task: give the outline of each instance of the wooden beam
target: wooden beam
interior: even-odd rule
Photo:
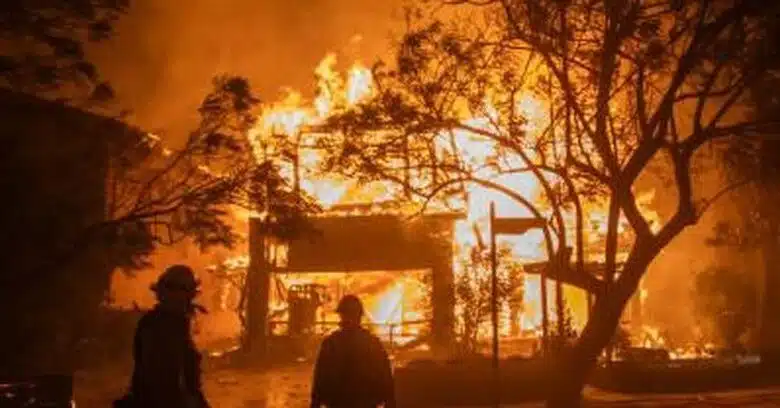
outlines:
[[[532,229],[543,229],[546,225],[545,220],[540,218],[521,218],[497,217],[491,220],[491,226],[492,234],[497,235],[521,235]]]

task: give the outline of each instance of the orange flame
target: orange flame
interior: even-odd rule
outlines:
[[[334,113],[350,108],[372,97],[374,86],[371,71],[359,64],[353,64],[345,81],[335,69],[336,55],[328,54],[316,68],[318,95],[308,103],[299,93],[291,92],[281,102],[264,107],[258,126],[251,132],[250,139],[259,160],[267,157],[270,138],[279,133],[289,136],[304,137],[307,128],[320,123]],[[473,184],[468,186],[467,219],[459,222],[455,227],[455,247],[460,250],[476,245],[473,224],[480,225],[486,232],[489,203],[494,201],[499,216],[526,217],[531,215],[529,211],[510,198],[494,191]],[[375,201],[388,197],[393,189],[388,183],[377,183],[359,187],[337,177],[325,175],[302,175],[301,188],[318,199],[327,207],[339,203],[358,200]],[[494,142],[485,137],[460,129],[454,129],[457,153],[470,163],[481,164],[494,152]],[[406,286],[400,283],[388,290],[372,308],[371,315],[376,322],[398,323],[408,306],[404,302]],[[529,92],[518,97],[516,105],[527,120],[525,131],[532,135],[537,134],[551,124],[546,105]],[[496,175],[483,168],[477,176],[491,180],[508,188],[531,200],[540,195],[539,180],[530,174]],[[538,278],[526,277],[525,308],[518,318],[523,329],[536,329],[541,324],[540,287]],[[532,231],[524,235],[505,239],[513,244],[515,255],[519,258],[530,261],[543,261],[548,257],[542,244],[542,232]],[[594,227],[588,236],[593,239],[606,232],[607,219],[606,202],[589,205],[587,218]],[[475,129],[490,130],[494,123],[490,118],[498,113],[486,100],[483,117],[465,118],[463,123]],[[567,297],[575,310],[575,327],[584,325],[584,294],[567,290]],[[321,157],[316,150],[303,148],[299,153],[302,168],[314,167]],[[658,216],[645,208],[652,197],[651,192],[639,195],[643,213],[652,220],[657,220]],[[575,215],[567,213],[564,218],[573,224]],[[622,231],[627,227],[623,219],[619,227]],[[501,326],[508,326],[506,319]]]

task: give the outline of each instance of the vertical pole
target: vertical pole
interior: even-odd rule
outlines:
[[[548,301],[547,278],[547,271],[543,270],[541,275],[540,282],[542,317],[542,349],[544,354],[547,355],[549,348],[549,318]]]
[[[431,251],[436,254],[432,260],[431,270],[433,282],[431,298],[433,310],[431,328],[433,339],[432,349],[437,356],[449,358],[452,351],[455,315],[454,311],[455,299],[453,252],[452,238],[454,233],[453,223],[440,224],[432,221],[428,228],[442,232],[448,239],[429,243]]]
[[[558,279],[555,286],[556,298],[556,310],[557,328],[558,336],[563,336],[565,327],[565,316],[563,287],[560,279]],[[560,264],[556,263],[556,267],[561,268]],[[561,271],[559,268],[559,274]]]
[[[269,295],[271,271],[267,256],[268,238],[265,233],[261,219],[250,219],[250,263],[247,274],[246,287],[246,334],[244,345],[251,356],[257,359],[263,359],[267,347]]]
[[[490,202],[490,239],[491,273],[491,306],[492,328],[492,360],[494,391],[494,406],[497,408],[500,404],[500,386],[499,363],[498,310],[498,292],[497,261],[496,236],[494,232],[495,208],[494,202]]]
[[[558,323],[558,334],[563,336],[565,327],[565,300],[563,290],[563,283],[559,278],[556,282],[556,308]],[[570,266],[571,252],[569,247],[565,247],[560,249],[555,265],[558,270],[559,274],[565,271]]]
[[[553,261],[553,259],[549,259],[546,267],[542,269],[540,276],[540,291],[542,315],[542,349],[543,355],[547,356],[549,351],[549,320],[547,279],[548,269]],[[547,256],[553,255],[552,253]]]

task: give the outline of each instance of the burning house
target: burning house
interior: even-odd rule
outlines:
[[[358,103],[372,94],[371,71],[356,64],[346,80],[333,71],[335,59],[329,55],[317,69],[320,90],[310,105],[296,92],[277,104],[266,106],[250,138],[259,161],[278,158],[283,172],[296,186],[322,203],[325,212],[311,216],[316,234],[282,244],[274,243],[264,232],[258,214],[249,216],[248,251],[227,261],[220,268],[237,270],[242,290],[224,291],[222,303],[233,303],[243,319],[245,345],[260,353],[274,352],[280,345],[304,350],[307,344],[332,329],[338,319],[333,312],[337,299],[345,293],[357,293],[367,304],[369,324],[394,348],[424,347],[440,353],[451,348],[465,306],[458,299],[456,286],[459,279],[475,270],[465,271],[461,262],[473,248],[484,248],[488,208],[493,201],[502,217],[528,217],[532,214],[507,195],[479,185],[465,185],[459,210],[437,210],[409,219],[410,211],[385,208],[376,203],[394,202],[404,192],[386,182],[361,183],[317,170],[323,157],[318,142],[323,136],[318,126],[336,110]],[[544,241],[545,224],[501,240],[511,248],[511,258],[521,267],[514,272],[523,290],[501,301],[500,328],[503,344],[526,338],[536,341],[558,328],[566,313],[573,330],[579,330],[587,320],[593,292],[597,291],[604,256],[591,249],[585,263],[589,278],[567,273],[574,263],[571,253],[551,253]],[[484,162],[491,153],[489,144],[468,132],[456,131],[456,144],[464,160]],[[539,181],[525,173],[496,179],[496,183],[529,199],[541,202]],[[518,107],[528,119],[527,131],[531,133],[543,128],[548,120],[543,104],[528,95],[518,102]],[[606,230],[605,209],[598,207],[587,210],[586,244],[597,248]],[[635,333],[641,334],[643,293],[639,293],[626,315]],[[475,328],[484,340],[490,333],[487,318]],[[490,126],[489,118],[469,118],[470,127]],[[565,214],[567,222],[573,222],[574,214]],[[645,203],[653,194],[644,194]]]
[[[311,357],[321,337],[337,327],[336,302],[345,294],[358,294],[367,305],[367,325],[394,351],[421,350],[442,356],[450,355],[457,339],[458,311],[456,284],[458,277],[458,231],[463,229],[467,215],[458,212],[423,215],[413,218],[387,212],[371,213],[370,205],[335,205],[327,213],[311,218],[316,233],[281,245],[266,235],[260,218],[251,218],[249,256],[239,267],[245,274],[245,345],[260,355]],[[589,283],[570,279],[567,274],[555,272],[549,262],[526,263],[522,278],[525,288],[520,297],[503,299],[500,329],[502,348],[512,354],[512,346],[525,344],[523,355],[535,348],[546,332],[555,331],[560,318],[556,302],[558,291],[576,329],[581,328],[587,318],[590,300],[586,293],[593,290]],[[636,334],[643,335],[641,323],[641,295],[638,295],[626,314]],[[661,339],[657,336],[642,340],[645,347],[658,347]],[[597,275],[600,264],[592,263],[587,266]],[[489,330],[483,330],[482,339],[489,338]],[[546,294],[541,283],[548,277]]]

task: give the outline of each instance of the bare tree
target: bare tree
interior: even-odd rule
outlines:
[[[214,91],[207,95],[200,107],[201,122],[180,148],[167,148],[156,135],[139,132],[140,139],[130,138],[110,144],[107,180],[106,213],[99,221],[86,226],[65,249],[43,256],[40,272],[56,271],[69,260],[80,255],[83,250],[98,242],[105,245],[115,266],[135,268],[143,266],[148,255],[160,245],[172,245],[189,238],[204,249],[216,245],[232,247],[238,238],[232,230],[231,207],[238,207],[264,216],[272,233],[282,237],[305,225],[304,213],[318,208],[312,199],[295,192],[290,184],[280,173],[275,162],[259,160],[253,155],[248,133],[255,123],[259,100],[253,96],[247,80],[236,77],[219,77],[214,80]]]
[[[694,192],[695,163],[705,146],[715,146],[726,138],[758,138],[773,132],[774,118],[758,119],[742,114],[748,89],[774,71],[777,8],[758,1],[616,1],[490,0],[453,2],[452,15],[463,9],[469,18],[447,25],[437,22],[410,31],[401,42],[394,67],[376,66],[376,96],[370,101],[333,119],[332,125],[346,136],[328,145],[333,154],[330,164],[365,177],[401,183],[423,198],[454,196],[463,183],[473,183],[505,193],[535,215],[549,219],[547,244],[553,254],[564,253],[573,228],[576,265],[569,267],[565,259],[559,277],[578,282],[596,297],[589,320],[575,345],[558,360],[557,386],[548,399],[548,407],[578,407],[584,380],[611,339],[624,309],[652,261],[685,228],[696,223],[710,204],[733,186],[714,193]],[[637,184],[645,176],[676,186],[676,212],[658,223],[640,207]],[[603,257],[603,273],[597,276],[587,271],[586,241],[588,208],[602,203],[606,209],[606,231],[595,252]],[[541,188],[545,212],[515,188],[500,181],[501,175],[531,173]],[[548,119],[542,130],[529,131],[530,115],[517,107],[523,94],[529,92],[546,101]],[[486,145],[470,145],[465,133],[490,145],[490,154],[475,157],[469,153]],[[564,217],[568,211],[577,214],[574,227]],[[650,172],[659,167],[663,174]]]
[[[124,150],[113,162],[109,183],[111,195],[107,220],[98,227],[140,231],[145,246],[136,249],[151,249],[158,244],[169,245],[189,237],[202,247],[213,245],[233,246],[237,238],[229,223],[229,207],[236,206],[265,217],[276,236],[281,236],[304,224],[304,213],[317,208],[313,200],[294,190],[293,185],[280,174],[277,162],[256,158],[248,136],[256,121],[259,100],[253,95],[247,81],[236,77],[217,77],[214,82],[214,91],[205,98],[199,110],[202,119],[198,128],[192,132],[182,148],[170,151],[151,135],[140,153],[145,156],[139,161],[127,156],[140,154],[138,149]],[[136,255],[146,255],[144,250]]]

